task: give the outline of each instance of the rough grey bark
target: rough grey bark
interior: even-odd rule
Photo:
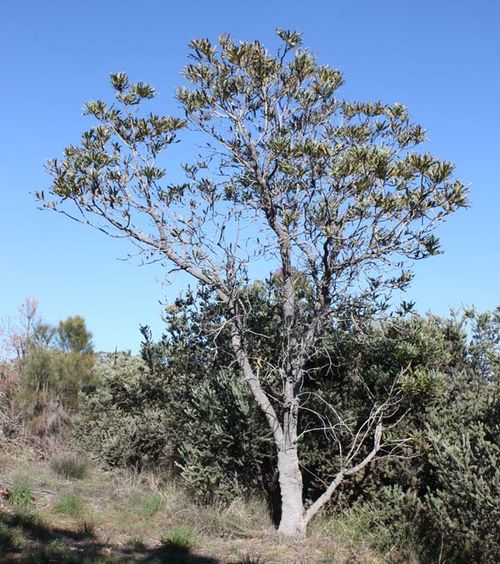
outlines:
[[[282,512],[281,520],[278,528],[279,532],[288,537],[299,538],[305,535],[306,523],[304,517],[303,491],[302,476],[299,465],[299,458],[296,445],[295,447],[283,448],[278,451],[278,467],[282,504],[281,508]]]

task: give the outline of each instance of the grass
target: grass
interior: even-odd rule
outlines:
[[[189,553],[196,545],[196,535],[193,529],[186,526],[177,527],[170,530],[163,534],[160,539],[163,545],[171,551],[183,553]]]
[[[27,508],[31,507],[33,500],[33,488],[26,483],[22,482],[14,485],[11,491],[9,499],[10,503],[16,507]]]
[[[8,553],[9,561],[30,562],[129,562],[139,561],[194,562],[198,564],[221,562],[260,564],[275,562],[327,562],[331,564],[359,563],[374,564],[383,561],[353,529],[362,526],[360,522],[345,522],[342,527],[327,518],[317,521],[311,529],[309,538],[296,544],[279,537],[273,527],[265,502],[258,500],[236,500],[228,506],[201,506],[192,502],[180,484],[152,474],[142,474],[118,469],[106,472],[95,469],[76,481],[54,472],[51,464],[19,455],[1,460],[0,482],[14,491],[18,504],[8,503],[0,517],[0,552]]]
[[[94,521],[88,520],[83,520],[78,522],[77,529],[77,534],[84,538],[91,538],[95,537],[96,533],[96,525]]]
[[[15,536],[12,530],[8,528],[2,523],[0,523],[0,555],[9,549],[16,547],[16,541]]]
[[[139,506],[139,510],[141,514],[148,518],[152,517],[158,512],[160,508],[162,503],[162,499],[159,494],[155,493],[155,494],[150,495],[143,499]]]
[[[69,454],[62,454],[53,458],[50,465],[53,471],[58,475],[67,479],[83,480],[88,474],[88,466],[86,460],[77,453],[71,453]]]
[[[135,552],[141,552],[145,550],[146,548],[146,544],[143,538],[141,537],[135,537],[130,540],[130,544],[132,548]]]
[[[8,521],[10,525],[14,527],[18,527],[31,530],[36,529],[43,528],[45,524],[44,520],[37,514],[31,511],[24,510],[20,510],[10,514]]]
[[[74,494],[65,494],[56,501],[54,505],[54,512],[74,517],[82,513],[84,505],[80,497]]]

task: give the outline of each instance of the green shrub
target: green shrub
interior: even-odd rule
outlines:
[[[94,368],[94,356],[90,340],[91,334],[86,330],[83,318],[77,316],[61,322],[59,332],[59,338],[55,339],[47,334],[57,330],[42,323],[34,330],[45,335],[35,334],[29,343],[24,360],[20,376],[20,398],[23,404],[32,417],[38,417],[42,406],[46,405],[57,399],[67,411],[71,412],[77,409],[80,390],[95,386],[98,382]],[[74,330],[84,332],[80,335],[76,334]]]
[[[435,541],[443,544],[445,554],[453,561],[494,563],[500,562],[500,428],[498,416],[500,406],[499,397],[491,398],[490,408],[495,406],[496,418],[488,423],[486,415],[477,405],[474,421],[463,421],[468,408],[466,400],[458,394],[456,409],[451,413],[441,412],[436,415],[426,435],[432,447],[428,454],[431,485],[425,498],[427,513]],[[466,396],[474,395],[467,391]]]
[[[182,428],[182,442],[176,451],[176,460],[183,479],[193,497],[201,502],[229,502],[238,497],[244,498],[264,490],[266,473],[271,473],[273,464],[273,450],[271,434],[267,431],[263,416],[250,394],[245,383],[230,369],[222,369],[192,388],[189,405],[184,408],[184,416]]]
[[[72,453],[70,454],[63,454],[52,458],[50,465],[53,471],[57,474],[67,479],[84,479],[88,473],[88,465],[86,460],[80,455],[76,453]]]
[[[367,543],[379,553],[385,555],[388,561],[405,563],[411,561],[419,551],[420,539],[415,517],[419,514],[421,503],[413,492],[405,492],[397,486],[389,486],[381,489],[376,497],[370,501],[360,501],[339,516],[334,519],[336,529],[335,533],[348,542]]]
[[[75,437],[80,445],[95,456],[102,464],[112,467],[116,466],[140,468],[170,464],[170,437],[176,430],[171,412],[171,407],[162,390],[162,381],[153,380],[143,361],[139,358],[123,353],[112,355],[101,355],[95,366],[101,380],[101,386],[81,396],[81,411],[75,422]]]

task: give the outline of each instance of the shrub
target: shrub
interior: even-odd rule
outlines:
[[[72,453],[70,454],[62,454],[57,456],[52,459],[50,464],[53,471],[57,474],[67,479],[83,479],[87,476],[88,470],[88,466],[86,460],[80,455],[76,453]]]
[[[399,458],[387,458],[345,482],[329,507],[336,520],[347,507],[351,526],[366,531],[375,546],[401,558],[418,552],[426,562],[442,557],[450,561],[498,562],[499,514],[498,493],[500,389],[498,343],[498,315],[469,313],[464,317],[415,316],[368,324],[358,336],[337,328],[325,337],[323,347],[310,362],[318,366],[310,390],[322,392],[309,397],[302,422],[305,430],[318,426],[315,402],[326,402],[350,420],[363,421],[367,410],[366,389],[370,390],[374,404],[386,395],[386,390],[396,382],[402,394],[401,407],[407,414],[394,430],[388,429],[386,439],[409,438]],[[221,330],[215,347],[211,329],[219,320],[216,311],[193,309],[193,301],[185,300],[169,310],[168,334],[158,343],[152,343],[146,330],[142,361],[128,355],[109,355],[101,359],[102,386],[85,395],[79,429],[80,440],[103,462],[110,465],[175,467],[196,499],[206,502],[219,501],[226,506],[237,496],[244,499],[264,489],[279,499],[279,490],[274,487],[274,462],[266,425],[238,374],[224,356],[227,338]],[[328,446],[322,433],[305,433],[300,443],[304,466],[303,477],[307,502],[313,501],[323,487],[321,479],[339,461],[339,450],[345,451],[345,437],[338,431],[339,448]],[[274,334],[271,326],[281,323],[271,304],[253,299],[248,314],[255,317],[254,357],[273,364],[273,343],[258,343],[258,334]],[[280,394],[271,381],[266,383],[271,393]]]
[[[142,359],[123,353],[112,355],[101,355],[95,367],[101,379],[101,386],[82,395],[81,410],[75,422],[75,437],[81,446],[92,453],[103,465],[141,468],[153,465],[158,466],[170,463],[169,437],[177,431],[170,411],[171,407],[163,393],[161,381],[151,382],[151,377]]]
[[[442,542],[444,553],[453,561],[500,563],[500,418],[500,391],[490,386],[479,394],[472,382],[467,385],[462,377],[462,389],[454,389],[455,399],[448,409],[442,407],[438,412],[434,413],[428,427],[427,438],[431,446],[427,460],[429,466],[430,484],[425,499],[430,531],[434,534],[435,542]]]
[[[415,519],[421,507],[421,502],[413,492],[404,492],[399,486],[389,486],[381,489],[378,493],[377,497],[369,501],[359,501],[341,515],[332,521],[336,535],[348,542],[367,543],[380,553],[385,555],[389,562],[412,562],[419,549],[420,541]]]
[[[262,415],[247,389],[246,384],[239,379],[232,370],[222,369],[191,388],[190,402],[184,409],[185,416],[181,430],[182,442],[176,450],[176,461],[181,471],[181,475],[193,497],[201,502],[229,502],[238,497],[247,497],[265,489],[266,473],[272,473],[273,453],[271,437],[265,426]]]

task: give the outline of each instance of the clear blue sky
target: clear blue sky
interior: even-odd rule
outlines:
[[[47,187],[50,179],[44,171],[44,161],[60,154],[64,146],[78,141],[80,132],[91,123],[80,115],[82,106],[87,99],[109,96],[108,73],[124,70],[135,80],[146,80],[158,88],[165,114],[176,110],[172,94],[186,59],[186,45],[191,38],[230,32],[235,38],[273,43],[275,27],[301,29],[306,44],[318,54],[322,62],[340,68],[346,76],[345,97],[403,103],[429,133],[428,149],[441,158],[456,162],[459,177],[471,186],[471,208],[454,216],[439,230],[445,254],[417,264],[416,279],[407,297],[416,300],[418,309],[444,314],[452,307],[474,303],[480,310],[498,305],[499,254],[500,76],[500,3],[494,0],[343,0],[300,1],[294,0],[213,1],[123,0],[18,0],[0,3],[0,236],[0,319],[14,313],[17,305],[30,295],[38,298],[43,316],[52,323],[75,313],[85,316],[98,350],[138,349],[140,323],[149,323],[158,337],[162,329],[160,301],[172,301],[183,283],[179,279],[169,286],[163,283],[163,273],[157,265],[140,267],[118,260],[132,248],[55,214],[39,211],[29,191]]]

